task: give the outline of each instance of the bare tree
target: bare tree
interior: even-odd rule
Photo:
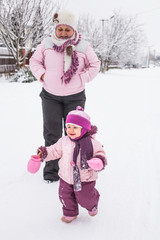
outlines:
[[[77,24],[79,33],[82,33],[82,37],[89,41],[94,49],[97,50],[97,49],[101,43],[102,42],[102,38],[100,25],[94,18],[89,15],[81,15],[78,20],[78,24]]]
[[[142,29],[142,26],[138,24],[135,17],[131,17],[123,16],[119,13],[115,13],[113,18],[112,19],[106,27],[105,36],[104,40],[105,39],[108,44],[107,43],[108,48],[106,49],[105,56],[106,54],[105,60],[107,63],[107,68],[111,62],[117,62],[123,65],[129,62],[135,64],[138,59],[138,57],[143,43],[144,45],[144,33]]]
[[[41,15],[41,10],[40,5],[37,9],[36,13],[35,11],[35,17],[34,15],[33,22],[34,28],[32,32],[32,38],[29,40],[32,41],[32,45],[34,49],[38,43],[39,44],[44,36],[43,18],[42,13]]]
[[[79,31],[82,32],[91,43],[95,50],[98,56],[101,61],[101,71],[104,72],[108,69],[111,63],[118,63],[124,65],[130,62],[137,63],[141,47],[144,42],[144,34],[142,28],[136,21],[136,17],[127,17],[122,15],[118,12],[114,12],[114,15],[109,19],[100,19],[104,21],[98,22],[88,16],[84,16],[80,18],[79,22],[80,27]]]
[[[41,0],[1,0],[0,17],[0,32],[2,40],[5,44],[12,54],[16,62],[16,69],[20,69],[21,66],[26,56],[31,49],[33,45],[35,45],[40,42],[43,36],[41,31],[35,31],[39,22],[39,18],[41,13],[42,19],[41,17],[42,22],[41,23],[43,27],[43,32],[47,34],[47,31],[50,27],[52,22],[52,18],[54,11],[56,11],[61,7],[56,0],[55,2],[48,0],[43,1]],[[25,54],[22,54],[22,49],[25,49]],[[34,32],[34,42],[32,41]]]

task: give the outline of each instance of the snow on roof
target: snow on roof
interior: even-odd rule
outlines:
[[[0,47],[0,55],[11,55],[11,52],[5,47]]]

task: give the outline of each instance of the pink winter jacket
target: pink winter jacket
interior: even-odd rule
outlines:
[[[47,149],[48,154],[44,161],[48,161],[60,158],[59,163],[59,176],[66,182],[70,184],[73,184],[73,166],[71,165],[71,161],[73,161],[73,153],[75,145],[73,141],[72,142],[68,136],[65,136],[61,138],[54,144],[49,147],[46,147]],[[98,173],[90,168],[81,170],[80,165],[80,153],[77,158],[77,165],[79,168],[81,180],[81,182],[93,181],[97,179],[98,175]],[[93,156],[99,155],[105,158],[105,153],[103,149],[102,144],[93,138],[91,139],[93,146]]]
[[[85,87],[85,83],[90,82],[98,74],[100,67],[100,62],[97,57],[95,53],[89,43],[82,39],[79,44],[76,46],[76,50],[79,61],[78,69],[68,84],[62,83],[61,78],[63,74],[64,60],[64,53],[57,52],[52,48],[53,44],[50,36],[42,41],[42,43],[38,45],[36,50],[30,60],[30,68],[33,74],[38,80],[42,82],[44,89],[51,94],[61,96],[65,96],[77,93],[83,91]],[[44,81],[41,80],[41,76],[45,73],[44,77]]]

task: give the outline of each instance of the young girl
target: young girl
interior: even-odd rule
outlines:
[[[91,125],[90,121],[90,117],[85,113],[81,107],[77,107],[76,110],[71,111],[67,116],[66,121],[66,131],[67,135],[59,139],[57,143],[54,144],[49,147],[43,147],[41,146],[38,150],[38,154],[42,160],[46,162],[55,159],[60,158],[59,163],[59,175],[60,179],[59,192],[59,196],[60,200],[63,205],[63,214],[62,221],[68,223],[76,219],[79,213],[78,208],[78,204],[87,209],[89,214],[92,216],[96,215],[98,211],[99,194],[95,187],[96,180],[98,176],[98,171],[104,169],[106,162],[105,151],[104,153],[103,146],[96,139],[95,141],[94,135],[97,131],[97,127]]]

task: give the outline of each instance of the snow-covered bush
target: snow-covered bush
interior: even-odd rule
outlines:
[[[12,77],[11,80],[11,82],[18,82],[27,83],[32,82],[38,80],[33,76],[32,72],[31,72],[29,67],[27,66],[28,67],[24,67],[17,71],[16,72]]]

